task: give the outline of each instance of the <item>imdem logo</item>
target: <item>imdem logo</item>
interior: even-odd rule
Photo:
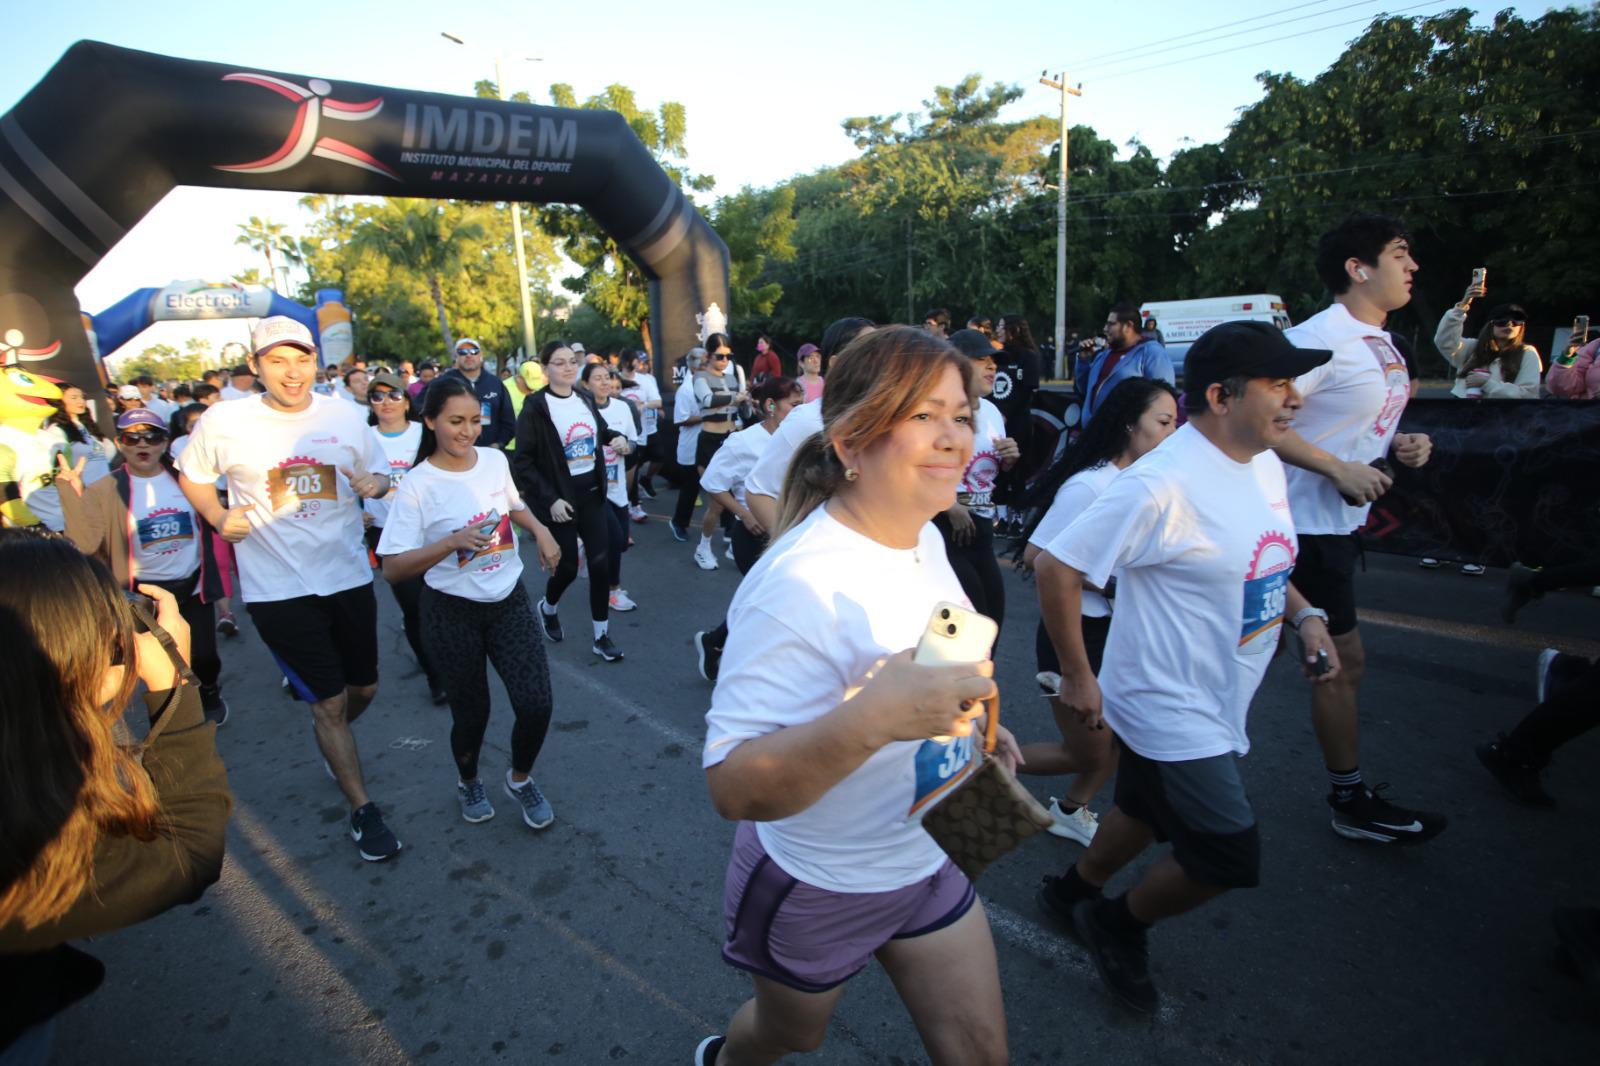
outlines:
[[[345,102],[331,99],[332,85],[323,79],[310,79],[305,87],[275,76],[255,73],[231,73],[220,79],[254,85],[276,93],[296,104],[293,120],[286,139],[275,151],[260,159],[237,164],[215,165],[215,169],[231,172],[264,174],[287,170],[303,161],[310,155],[357,167],[399,181],[399,176],[368,153],[334,137],[321,135],[322,118],[349,122],[369,120],[381,112],[383,104],[382,96],[361,102]]]

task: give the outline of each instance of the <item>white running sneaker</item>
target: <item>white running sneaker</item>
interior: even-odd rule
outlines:
[[[1098,818],[1087,806],[1081,807],[1070,815],[1063,813],[1057,798],[1052,797],[1049,806],[1049,812],[1055,823],[1046,829],[1050,834],[1078,842],[1086,846],[1090,844],[1098,828]]]
[[[611,611],[626,612],[635,610],[638,606],[629,596],[625,589],[618,589],[610,591],[608,603]]]
[[[725,550],[725,557],[731,561],[736,561],[736,559],[733,547],[730,541],[724,540]]]
[[[630,505],[629,512],[630,518],[634,523],[643,524],[648,522],[649,518],[647,514],[639,504]]]
[[[718,564],[714,552],[706,543],[702,542],[695,550],[693,556],[695,563],[703,570],[714,570],[718,568]]]

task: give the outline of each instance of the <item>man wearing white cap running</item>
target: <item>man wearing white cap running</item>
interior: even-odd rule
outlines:
[[[350,831],[364,859],[377,862],[392,857],[402,847],[368,796],[350,723],[369,706],[378,689],[376,607],[363,537],[359,500],[382,497],[389,490],[388,461],[366,425],[364,408],[313,393],[318,361],[316,346],[307,327],[285,316],[264,318],[253,332],[250,365],[265,393],[215,404],[197,425],[179,462],[183,492],[192,505],[225,539],[235,543],[243,598],[258,631],[297,697],[311,705],[316,740],[328,767],[352,806]],[[225,475],[231,506],[224,509],[214,483]]]

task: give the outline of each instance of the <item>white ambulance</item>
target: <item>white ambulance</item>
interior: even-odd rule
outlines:
[[[1172,361],[1175,373],[1181,380],[1184,357],[1192,342],[1213,326],[1230,321],[1265,321],[1286,329],[1292,325],[1285,303],[1279,296],[1270,293],[1184,300],[1154,301],[1143,304],[1140,312],[1147,332],[1152,320]]]

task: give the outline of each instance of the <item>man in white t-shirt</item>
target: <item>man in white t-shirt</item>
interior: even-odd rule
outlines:
[[[1271,450],[1289,430],[1301,403],[1292,380],[1329,360],[1330,352],[1296,348],[1271,323],[1233,322],[1213,328],[1196,341],[1187,355],[1185,403],[1191,422],[1123,472],[1035,560],[1043,617],[1062,666],[1060,700],[1090,728],[1112,728],[1121,746],[1114,808],[1104,816],[1086,852],[1060,878],[1047,878],[1039,900],[1046,910],[1072,924],[1114,995],[1136,1010],[1153,1011],[1159,998],[1149,976],[1145,933],[1154,922],[1189,911],[1231,888],[1254,887],[1259,878],[1259,836],[1238,763],[1250,747],[1245,728],[1248,707],[1277,646],[1286,616],[1300,632],[1308,676],[1325,685],[1340,667],[1325,617],[1288,583],[1297,548],[1283,465]],[[1114,571],[1118,576],[1117,601],[1098,681],[1085,651],[1080,607],[1085,586],[1105,587]],[[1173,845],[1124,896],[1106,900],[1102,887],[1155,838]]]
[[[388,459],[367,427],[363,408],[313,393],[318,354],[309,330],[291,318],[276,316],[261,320],[253,334],[252,370],[266,390],[263,394],[216,404],[201,418],[179,460],[184,495],[208,523],[235,546],[242,596],[261,638],[276,659],[293,693],[311,706],[316,742],[352,808],[350,832],[365,860],[382,862],[402,847],[367,794],[351,723],[370,705],[378,687],[376,613],[359,500],[382,498],[389,491]],[[223,508],[214,482],[225,475],[231,507]]]
[[[1407,845],[1427,841],[1447,827],[1445,816],[1395,805],[1365,786],[1359,766],[1360,738],[1358,696],[1365,660],[1355,605],[1354,582],[1360,547],[1357,531],[1366,523],[1371,503],[1390,487],[1387,457],[1416,468],[1428,461],[1432,446],[1427,435],[1396,432],[1411,391],[1407,366],[1384,329],[1386,316],[1409,303],[1413,276],[1417,270],[1402,223],[1382,215],[1356,215],[1321,237],[1316,258],[1317,272],[1334,296],[1334,304],[1286,333],[1294,343],[1333,350],[1333,359],[1295,382],[1305,402],[1295,428],[1275,450],[1288,466],[1288,485],[1301,547],[1293,579],[1299,589],[1329,613],[1329,627],[1344,667],[1338,681],[1312,690],[1312,718],[1329,778],[1332,829],[1344,837],[1376,843]]]
[[[255,374],[247,361],[233,366],[230,375],[230,382],[221,388],[220,393],[223,400],[241,399],[257,395]]]

